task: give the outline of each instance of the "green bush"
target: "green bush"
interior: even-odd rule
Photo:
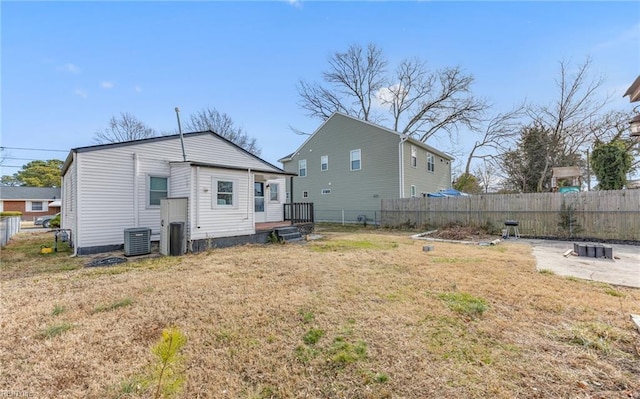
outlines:
[[[0,217],[21,216],[22,216],[22,212],[16,211],[6,211],[4,212],[0,212]]]
[[[53,228],[60,228],[61,219],[61,215],[59,214],[58,214],[53,218],[52,218],[50,222],[50,226]]]

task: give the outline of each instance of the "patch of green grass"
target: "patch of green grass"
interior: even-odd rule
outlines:
[[[304,334],[303,339],[302,337],[303,341],[306,345],[315,345],[325,333],[325,331],[321,329],[313,328],[311,328]]]
[[[557,274],[553,271],[549,269],[540,269],[537,271],[541,274],[548,275],[554,275]]]
[[[479,258],[471,258],[449,257],[433,257],[429,259],[434,263],[443,263],[447,264],[460,263],[483,263],[484,261],[483,259]]]
[[[357,341],[356,343],[352,343],[346,340],[345,337],[339,336],[334,339],[334,341],[328,351],[329,355],[329,360],[335,364],[341,366],[359,361],[365,359],[367,356],[367,344],[363,341]]]
[[[295,348],[294,352],[296,359],[302,363],[307,364],[317,357],[320,353],[320,350],[314,347],[304,346],[305,345],[300,345]]]
[[[116,301],[112,303],[103,305],[98,305],[95,309],[94,307],[93,313],[97,313],[101,312],[110,311],[120,308],[129,306],[133,303],[133,299],[129,297],[127,297],[117,301]]]
[[[397,247],[398,244],[386,242],[373,242],[365,240],[345,240],[333,239],[329,241],[322,241],[314,242],[310,247],[310,249],[316,252],[335,252],[355,250],[386,250]]]
[[[308,324],[314,321],[315,320],[315,316],[313,312],[308,310],[300,309],[298,313],[302,317],[302,321],[306,324]]]
[[[54,306],[52,312],[52,316],[57,316],[63,313],[65,309],[64,306],[62,306],[57,304],[55,305]]]
[[[607,287],[609,288],[605,288],[604,292],[608,295],[616,297],[625,297],[625,294],[619,291],[612,287]]]
[[[120,383],[120,393],[127,395],[131,394],[136,395],[141,394],[144,389],[143,382],[140,377],[135,376],[131,378],[126,380],[125,380]]]
[[[452,293],[443,293],[438,295],[439,299],[444,300],[450,309],[460,314],[474,318],[482,315],[486,311],[488,307],[484,299],[475,297],[468,293],[462,292],[454,292]]]
[[[364,378],[364,379],[367,384],[376,383],[382,384],[388,382],[389,378],[388,374],[381,372],[376,372],[368,370],[362,370],[361,373]]]
[[[49,327],[42,331],[41,330],[40,336],[43,338],[52,338],[56,336],[60,335],[67,331],[73,327],[73,325],[68,323],[63,323],[55,325]]]
[[[560,338],[574,345],[580,346],[586,349],[594,350],[606,353],[610,352],[612,343],[620,341],[628,341],[622,334],[610,325],[598,322],[590,322],[588,323],[579,323],[575,325],[565,334]]]

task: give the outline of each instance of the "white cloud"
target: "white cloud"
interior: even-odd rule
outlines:
[[[640,23],[638,23],[609,40],[596,44],[593,50],[599,50],[606,49],[623,45],[628,44],[632,44],[637,46],[637,41],[640,40]]]
[[[101,88],[106,89],[110,89],[114,87],[116,85],[112,82],[108,81],[104,81],[100,83]]]
[[[399,83],[394,85],[380,88],[375,94],[373,105],[379,108],[385,109],[386,110],[390,109],[391,105],[393,102],[395,95],[394,93],[399,93],[401,90]]]
[[[300,0],[286,0],[290,5],[297,8],[301,8],[302,6],[302,1]]]
[[[137,93],[141,93],[142,91],[142,87],[138,85],[137,84],[134,88],[134,91]]]
[[[74,90],[74,94],[79,96],[83,98],[87,98],[88,94],[88,92],[87,90],[78,88]]]
[[[82,71],[81,70],[77,65],[71,63],[67,63],[63,65],[58,67],[58,71],[60,71],[74,74],[78,74]]]

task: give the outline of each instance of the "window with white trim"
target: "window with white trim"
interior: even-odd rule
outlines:
[[[45,211],[44,204],[42,201],[31,201],[30,205],[31,205],[30,211],[38,212],[39,211]]]
[[[321,192],[322,195],[330,194],[331,193],[331,189],[322,189]]]
[[[328,155],[325,155],[321,156],[321,171],[327,171],[328,169]]]
[[[361,149],[358,149],[350,151],[350,170],[352,171],[361,170]]]
[[[290,199],[290,192],[287,191],[286,194],[286,201],[289,201]]]
[[[298,172],[299,177],[305,177],[307,174],[307,163],[306,159],[302,159],[304,160],[299,160],[299,174]]]
[[[219,207],[234,207],[235,205],[234,197],[235,191],[235,182],[231,180],[218,180],[214,179],[214,187],[216,194],[214,198],[214,206]]]
[[[433,155],[428,153],[427,156],[427,171],[430,172],[434,172],[435,170],[435,166],[434,157]]]
[[[270,183],[269,186],[270,191],[269,194],[269,198],[271,202],[278,202],[279,200],[279,184],[277,183]]]
[[[417,190],[416,192],[416,187],[415,185],[411,185],[411,189],[410,187],[411,193],[411,198],[416,197]]]
[[[411,148],[411,167],[416,168],[417,166],[417,147],[416,147],[412,145]]]
[[[307,191],[303,191],[302,196],[304,198],[308,198],[308,193]]]
[[[160,200],[168,197],[168,177],[154,176],[149,176],[148,206],[160,206]]]

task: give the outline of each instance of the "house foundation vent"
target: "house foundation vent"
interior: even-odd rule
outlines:
[[[149,254],[151,245],[150,246],[151,228],[130,228],[124,230],[124,256],[132,256]]]

